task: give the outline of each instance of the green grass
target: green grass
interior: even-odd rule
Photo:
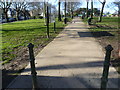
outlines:
[[[98,22],[96,21],[98,21],[98,17],[93,17],[92,22],[95,23],[96,22],[98,23],[97,24],[101,25],[105,25],[103,24],[108,25],[112,27],[113,26],[114,27],[118,27],[118,17],[103,17],[102,22]],[[83,18],[83,22],[87,23],[87,19],[88,20],[86,17],[84,20]]]
[[[98,22],[97,24],[104,25],[104,24],[112,27],[116,27],[117,29],[118,25],[118,17],[103,17],[102,22]],[[94,20],[98,20],[97,16],[95,19],[94,17]]]
[[[94,17],[92,20],[92,24],[93,23],[104,27],[90,27],[90,30],[94,32],[97,31],[109,31],[107,32],[111,31],[109,32],[115,35],[119,34],[116,32],[111,32],[113,29],[114,31],[118,30],[118,17],[103,17],[102,22],[96,22],[98,21],[98,17]],[[83,22],[86,23],[87,23],[87,18],[83,19]]]
[[[50,39],[46,38],[46,26],[44,24],[44,20],[42,19],[30,19],[32,20],[28,20],[16,22],[4,24],[2,26],[2,31],[0,31],[0,32],[2,35],[2,61],[1,59],[3,65],[4,64],[9,62],[18,56],[18,54],[14,52],[18,52],[19,54],[19,50],[23,49],[25,46],[26,48],[29,43],[33,43],[35,45],[35,49],[36,47],[37,49],[39,44],[44,44],[44,43],[49,41],[53,39],[62,29],[62,28],[66,25],[62,23],[64,22],[60,22],[56,21],[56,29],[57,27],[56,31],[58,32],[54,33],[53,24],[54,23],[50,23],[50,29],[49,27],[50,33]]]

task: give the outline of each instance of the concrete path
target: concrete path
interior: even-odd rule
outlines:
[[[74,20],[73,18],[73,23],[71,23],[50,43],[36,56],[36,65],[38,84],[39,88],[86,88],[100,88],[100,84],[101,80],[102,72],[103,67],[104,53],[102,50],[102,48],[96,40],[92,36],[89,32],[88,28],[79,18],[75,18]],[[31,78],[30,73],[30,65],[28,65],[23,73],[14,80],[13,81],[8,87],[9,88],[32,88]],[[108,88],[118,88],[118,83],[119,85],[118,78],[119,76],[113,67],[110,67],[110,70],[108,82]]]

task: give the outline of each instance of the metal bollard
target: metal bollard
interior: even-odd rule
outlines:
[[[88,17],[88,25],[91,25],[91,22],[92,18],[90,17]]]
[[[37,87],[37,80],[36,73],[37,75],[35,67],[35,62],[33,61],[35,61],[33,49],[34,46],[31,42],[28,46],[29,50],[29,55],[30,59],[29,57],[30,61],[31,69],[32,80],[33,86],[33,90],[35,90]]]
[[[64,19],[64,24],[67,24],[67,18]]]
[[[101,90],[106,90],[108,78],[109,70],[110,62],[111,52],[113,49],[111,45],[107,45],[109,46],[105,47],[106,53],[104,64],[102,77],[101,80]]]

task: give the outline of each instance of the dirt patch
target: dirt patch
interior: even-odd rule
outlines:
[[[117,72],[120,73],[120,63],[119,50],[119,46],[120,48],[119,44],[120,46],[119,39],[119,34],[117,29],[115,29],[112,27],[104,25],[91,25],[90,28],[93,29],[94,27],[94,29],[98,28],[102,29],[106,29],[108,31],[97,31],[99,32],[95,31],[97,32],[92,32],[93,35],[103,48],[104,53],[105,52],[105,48],[108,44],[112,45],[113,49],[114,48],[112,52],[112,54],[111,65],[115,67]],[[114,36],[113,33],[116,33]]]
[[[15,51],[14,49],[14,53],[13,51],[12,53],[18,56],[11,61],[11,62],[4,65],[2,65],[2,87],[3,89],[7,87],[12,80],[20,74],[29,63],[29,55],[28,48],[26,47],[21,47],[18,49],[17,47]],[[50,39],[48,41],[42,42],[43,43],[36,46],[38,47],[34,47],[34,55],[36,56],[46,45],[52,41],[55,37],[50,37]]]
[[[113,67],[115,67],[119,74],[120,74],[120,58],[116,59],[111,61]]]

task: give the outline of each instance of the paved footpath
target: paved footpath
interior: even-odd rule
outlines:
[[[103,65],[104,56],[104,52],[102,51],[102,47],[100,46],[98,42],[96,42],[95,37],[94,39],[90,33],[89,34],[88,26],[83,23],[79,18],[75,18],[58,36],[41,51],[36,57],[36,65],[38,84],[39,88],[43,87],[44,88],[100,88],[100,84],[101,80]],[[8,88],[32,88],[31,78],[30,74],[31,74],[30,70],[30,66],[29,64],[21,75],[16,78],[15,79],[11,84],[9,84]],[[118,78],[119,77],[118,75],[114,68],[111,66],[110,65],[110,70],[107,88],[118,88],[118,83],[119,85]]]

